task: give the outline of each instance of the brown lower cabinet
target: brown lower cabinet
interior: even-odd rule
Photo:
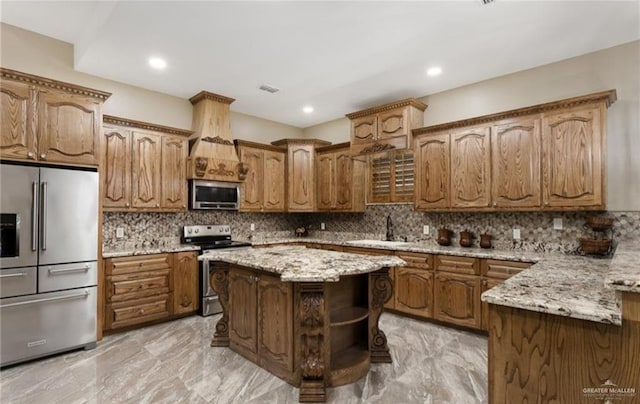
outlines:
[[[198,273],[197,252],[186,252],[111,258],[105,259],[105,291],[104,330],[107,331],[170,318],[175,315],[195,312],[198,308]]]
[[[431,318],[433,315],[433,275],[432,271],[403,267],[399,267],[395,269],[395,296],[393,309],[401,312]]]
[[[480,328],[481,324],[481,310],[480,291],[481,281],[478,276],[470,275],[463,275],[451,273],[437,272],[435,276],[434,291],[435,299],[434,310],[434,317],[438,320],[458,325],[466,326],[474,328]]]

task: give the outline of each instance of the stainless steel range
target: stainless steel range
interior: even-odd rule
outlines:
[[[192,225],[183,227],[181,238],[182,243],[198,245],[201,249],[199,254],[203,254],[210,250],[227,249],[242,249],[251,248],[251,243],[235,241],[231,240],[231,229],[229,225]],[[210,269],[201,262],[199,263],[199,278],[200,304],[199,315],[206,316],[222,312],[218,297],[210,285]]]

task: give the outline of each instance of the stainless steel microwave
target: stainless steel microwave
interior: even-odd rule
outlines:
[[[239,206],[240,194],[240,183],[194,180],[190,180],[189,185],[189,208],[193,210],[237,210]]]

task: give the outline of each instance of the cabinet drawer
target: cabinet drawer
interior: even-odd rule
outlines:
[[[37,282],[36,267],[27,267],[29,268],[7,269],[0,270],[0,298],[4,298],[31,294],[35,294]]]
[[[533,263],[495,260],[482,260],[482,275],[485,276],[498,279],[507,279],[512,276],[531,266]]]
[[[433,256],[429,254],[414,253],[408,252],[397,252],[397,256],[407,262],[407,267],[416,268],[427,270],[433,270]]]
[[[395,255],[393,251],[387,250],[369,248],[355,247],[351,247],[345,246],[343,248],[343,252],[348,253],[360,254],[371,255]]]
[[[106,316],[105,322],[107,330],[146,322],[168,317],[171,313],[171,294],[164,294],[148,298],[140,299],[135,301],[115,303],[107,305]]]
[[[135,272],[169,268],[171,265],[171,254],[157,254],[155,255],[151,255],[111,258],[106,260],[105,271],[105,275],[116,275]]]
[[[477,275],[480,273],[479,269],[479,260],[474,258],[441,255],[437,255],[435,264],[436,270],[464,274]]]
[[[170,269],[159,270],[120,275],[107,277],[106,287],[107,285],[106,296],[107,302],[116,302],[142,298],[149,296],[169,293],[171,290]]]

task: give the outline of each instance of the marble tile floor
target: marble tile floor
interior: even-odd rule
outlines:
[[[298,390],[226,348],[211,348],[209,344],[219,315],[205,318],[196,316],[106,337],[94,350],[72,352],[0,370],[0,400],[3,404],[16,403],[162,403],[298,403]],[[374,364],[366,377],[353,384],[328,390],[328,403],[392,403],[396,404],[421,403],[487,403],[487,337],[385,313],[381,318],[381,328],[386,332],[394,364]]]

